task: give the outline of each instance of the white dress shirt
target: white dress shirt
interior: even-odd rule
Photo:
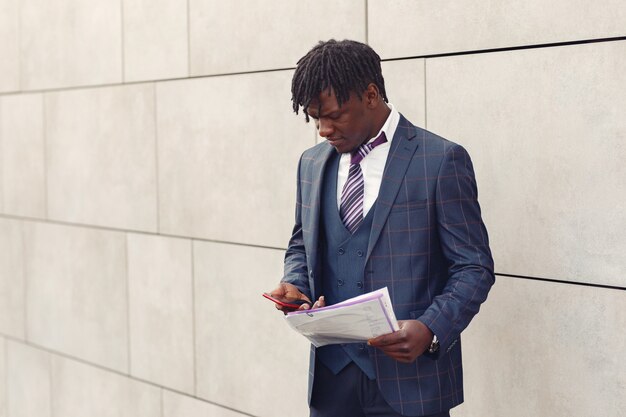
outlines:
[[[364,180],[364,189],[363,216],[365,217],[373,205],[378,195],[382,180],[383,173],[393,137],[399,122],[400,116],[398,112],[392,104],[388,104],[391,111],[381,130],[373,137],[369,139],[366,143],[373,141],[379,136],[381,132],[385,132],[387,142],[379,145],[372,150],[360,163],[362,173]],[[337,179],[337,204],[339,209],[341,204],[341,196],[344,185],[346,183],[349,171],[351,157],[351,153],[344,153],[340,157]]]

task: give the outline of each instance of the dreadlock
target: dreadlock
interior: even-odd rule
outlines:
[[[365,91],[370,83],[374,83],[377,87],[385,102],[388,102],[385,90],[379,55],[369,46],[359,42],[349,40],[337,41],[333,39],[326,42],[321,41],[298,61],[292,81],[292,103],[294,112],[298,114],[300,107],[306,110],[313,99],[317,99],[320,93],[330,88],[334,91],[339,106],[348,101],[352,92],[359,94]],[[309,116],[304,110],[306,121],[309,122]]]

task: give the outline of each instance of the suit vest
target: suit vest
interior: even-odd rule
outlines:
[[[337,204],[337,176],[340,154],[335,154],[326,166],[322,187],[320,232],[322,271],[322,291],[327,305],[331,305],[359,295],[364,293],[365,284],[364,280],[365,274],[366,255],[373,218],[374,205],[370,210],[357,230],[352,234],[347,230],[340,216]],[[371,379],[375,379],[376,373],[368,352],[368,346],[364,343],[350,343],[329,345],[316,349],[316,355],[323,364],[336,375],[352,361]]]

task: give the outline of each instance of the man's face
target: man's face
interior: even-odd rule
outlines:
[[[316,100],[312,100],[306,111],[310,117],[314,119],[320,136],[324,138],[340,153],[347,153],[354,150],[373,135],[373,124],[370,115],[371,109],[368,105],[367,94],[363,94],[360,100],[356,93],[351,93],[350,99],[339,106],[335,95],[331,88],[329,96],[329,90],[323,91]]]

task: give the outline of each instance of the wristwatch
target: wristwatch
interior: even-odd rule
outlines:
[[[428,349],[428,353],[432,353],[430,354],[436,353],[439,349],[439,343],[438,339],[436,335],[433,335],[433,338],[431,343]]]

